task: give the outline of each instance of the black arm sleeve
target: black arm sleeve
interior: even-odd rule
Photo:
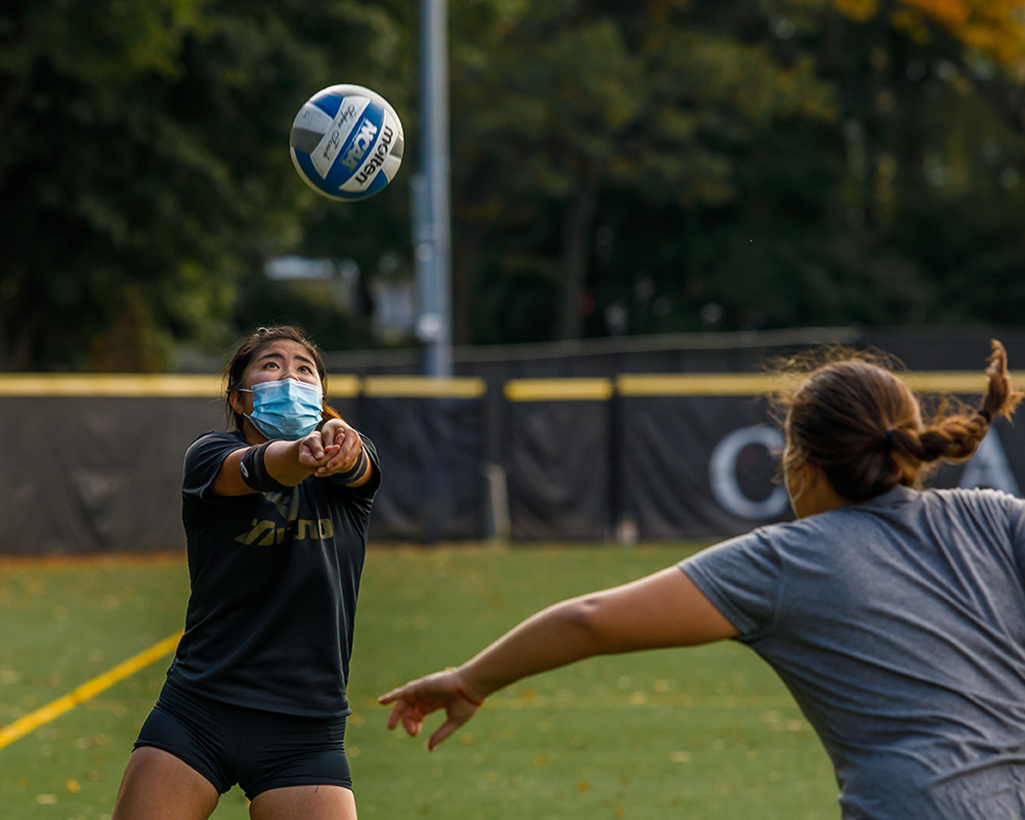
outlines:
[[[373,469],[372,475],[367,483],[356,487],[350,487],[339,480],[338,475],[329,476],[327,480],[346,488],[350,493],[359,496],[373,496],[381,485],[381,470],[376,448],[372,441],[360,432],[359,434],[364,446],[364,452],[367,456]]]
[[[242,457],[239,467],[243,482],[252,489],[261,492],[287,492],[293,489],[291,486],[280,483],[270,475],[266,468],[265,461],[265,452],[272,442],[267,442],[263,444],[250,447]]]

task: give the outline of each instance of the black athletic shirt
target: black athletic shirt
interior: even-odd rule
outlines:
[[[191,592],[184,634],[167,676],[176,686],[222,702],[301,716],[340,716],[350,714],[345,689],[351,653],[358,587],[365,556],[368,525],[373,498],[380,483],[380,469],[374,445],[364,437],[362,441],[373,465],[373,477],[362,487],[350,488],[330,478],[309,477],[287,494],[260,493],[231,497],[217,496],[210,488],[227,454],[248,445],[240,433],[211,432],[199,437],[184,456],[183,521],[187,537]]]

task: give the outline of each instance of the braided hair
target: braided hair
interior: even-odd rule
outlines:
[[[853,503],[868,500],[900,484],[919,488],[923,474],[930,466],[945,461],[963,461],[973,456],[993,421],[999,414],[1009,418],[1024,394],[1013,389],[1008,375],[1006,351],[1000,342],[994,340],[986,374],[989,386],[978,410],[948,410],[945,403],[930,422],[923,421],[921,403],[909,387],[883,364],[855,351],[843,351],[837,360],[822,365],[782,391],[778,401],[785,412],[784,429],[788,446],[783,467],[789,468],[806,460],[823,471],[836,493]],[[793,376],[798,367],[782,366],[782,376]]]

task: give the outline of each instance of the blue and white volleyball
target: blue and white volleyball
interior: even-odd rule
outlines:
[[[352,201],[364,199],[380,191],[394,178],[400,167],[404,148],[403,129],[398,116],[390,104],[376,92],[358,85],[334,85],[315,94],[302,106],[293,123],[290,136],[290,154],[300,177],[317,192],[333,200]]]

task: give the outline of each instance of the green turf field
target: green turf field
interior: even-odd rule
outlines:
[[[561,598],[629,580],[671,564],[689,552],[685,547],[593,548],[516,548],[504,549],[371,549],[365,569],[349,693],[353,708],[347,739],[361,818],[483,820],[590,818],[749,818],[795,820],[838,817],[834,784],[827,758],[782,685],[751,651],[733,644],[596,659],[523,682],[495,696],[465,729],[429,755],[425,743],[385,730],[386,710],[376,705],[374,696],[407,679],[460,661],[526,615]],[[0,563],[0,728],[55,699],[182,628],[188,577],[183,558],[156,560],[44,564]],[[0,801],[5,819],[99,820],[109,816],[120,775],[139,726],[158,693],[167,663],[165,658],[0,751]],[[236,788],[223,798],[214,818],[232,820],[248,817],[244,798]]]

